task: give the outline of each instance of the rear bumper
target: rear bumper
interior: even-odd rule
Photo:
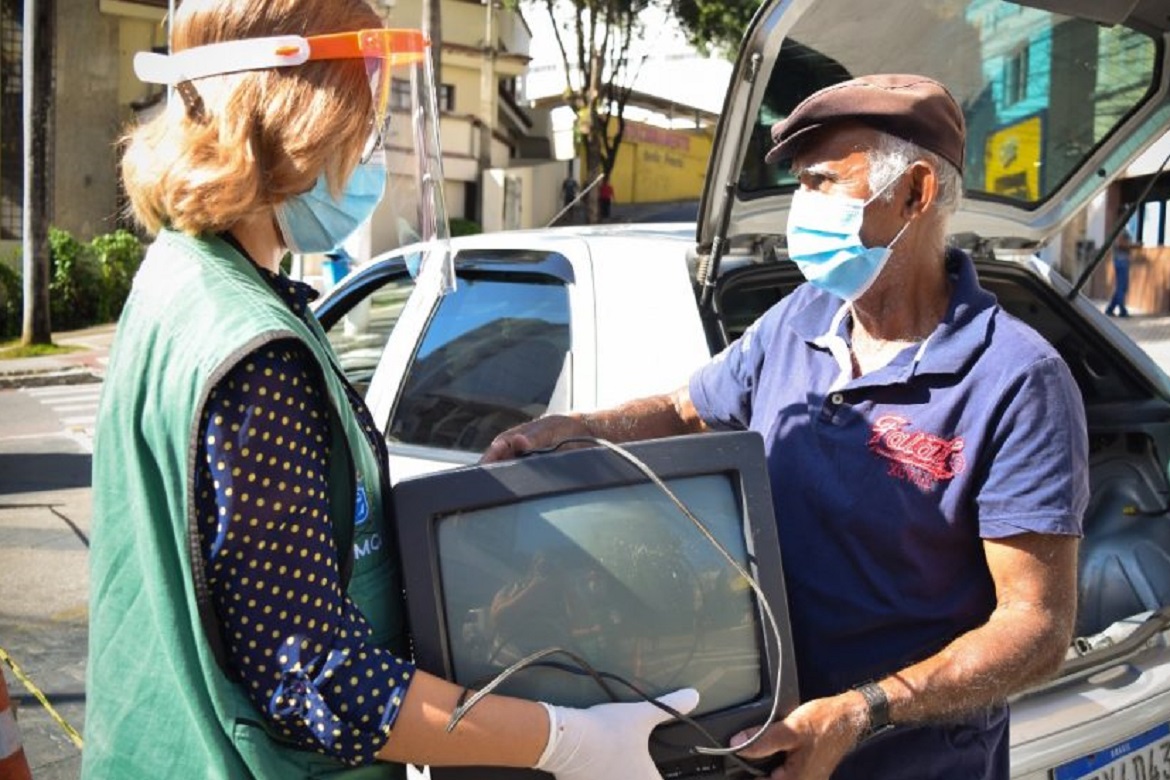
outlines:
[[[1011,777],[1020,780],[1047,780],[1051,769],[1085,755],[1114,745],[1159,724],[1170,722],[1170,630],[1151,637],[1142,650],[1124,661],[1105,665],[1089,676],[1024,696],[1011,704]]]

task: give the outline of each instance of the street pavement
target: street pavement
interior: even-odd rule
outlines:
[[[81,350],[58,356],[5,360],[0,350],[0,664],[15,705],[26,754],[35,780],[73,780],[80,772],[80,752],[69,731],[83,732],[88,599],[86,563],[91,521],[90,468],[97,399],[113,336],[113,326],[102,326],[53,336],[55,343],[77,345]],[[1170,316],[1135,315],[1113,320],[1170,373]]]
[[[111,323],[80,330],[53,334],[53,341],[56,345],[74,347],[75,351],[42,357],[5,359],[4,350],[0,349],[0,389],[19,387],[50,386],[98,382],[105,370],[115,329]]]

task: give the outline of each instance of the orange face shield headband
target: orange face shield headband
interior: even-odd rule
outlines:
[[[412,29],[369,29],[356,31],[304,37],[295,35],[275,36],[214,43],[194,47],[170,54],[140,52],[134,58],[135,75],[144,82],[174,86],[200,78],[261,69],[298,66],[307,62],[359,58],[365,61],[371,91],[375,136],[379,138],[384,131],[389,114],[392,74],[396,69],[420,65],[426,56],[429,41],[421,31]]]

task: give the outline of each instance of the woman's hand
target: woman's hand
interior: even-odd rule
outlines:
[[[587,709],[578,709],[545,705],[549,712],[550,732],[548,744],[534,768],[552,773],[558,780],[597,780],[601,778],[621,778],[625,780],[660,780],[661,776],[648,753],[648,738],[654,727],[670,719],[672,715],[648,702],[598,704]],[[658,700],[685,715],[698,705],[699,693],[688,687],[663,696]]]

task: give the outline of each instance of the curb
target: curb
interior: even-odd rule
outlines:
[[[7,374],[0,373],[0,389],[7,389],[61,385],[70,385],[96,383],[102,381],[102,377],[88,369],[82,368],[71,368],[69,369],[56,369]]]

